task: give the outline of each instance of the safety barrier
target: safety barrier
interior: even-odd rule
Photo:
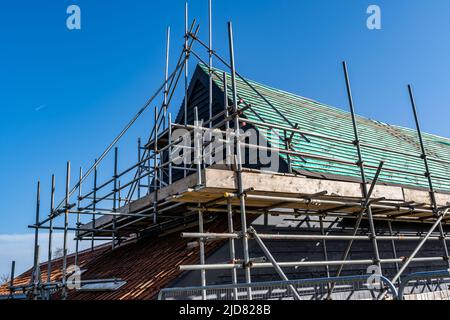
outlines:
[[[420,297],[417,299],[425,299],[430,300],[443,299],[450,300],[450,294],[449,288],[450,280],[450,270],[437,270],[439,271],[419,272],[411,274],[403,278],[398,291],[399,300],[404,300],[408,298],[408,295],[424,295],[424,297]],[[407,295],[405,292],[408,287],[410,291]],[[422,290],[418,288],[422,286]]]
[[[303,300],[323,300],[328,299],[329,294],[329,290],[334,284],[334,289],[329,299],[334,300],[374,300],[378,299],[381,286],[388,291],[386,299],[397,299],[398,295],[397,290],[390,280],[383,276],[378,276],[374,278],[370,275],[337,277],[283,281],[265,282],[245,284],[223,285],[215,285],[200,287],[170,288],[161,290],[158,297],[159,300],[249,300],[295,300],[296,296]],[[293,296],[292,287],[294,288],[298,295]]]

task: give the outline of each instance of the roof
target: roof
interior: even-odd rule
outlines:
[[[81,269],[84,269],[87,263],[92,260],[100,256],[107,251],[110,247],[110,245],[102,245],[94,248],[93,252],[91,249],[80,252],[78,256],[78,263]],[[50,281],[53,282],[60,281],[62,273],[63,258],[62,257],[55,259],[51,262],[52,271]],[[33,269],[30,269],[14,279],[14,286],[24,286],[29,285]],[[47,281],[47,277],[48,263],[46,262],[40,264],[41,277],[42,281]],[[5,295],[9,295],[8,283],[7,285],[0,285],[0,296]],[[75,258],[74,254],[70,254],[72,255],[68,255],[68,265],[72,264]]]
[[[360,178],[359,168],[355,165],[314,158],[314,156],[324,157],[356,163],[357,159],[357,150],[353,144],[354,136],[350,113],[340,109],[249,80],[237,77],[238,98],[251,107],[244,108],[243,117],[261,123],[270,123],[292,128],[297,125],[299,130],[303,131],[308,140],[297,133],[293,136],[292,145],[295,151],[305,153],[304,160],[297,156],[290,156],[293,169],[306,174],[330,175],[345,178]],[[369,180],[375,175],[376,169],[382,160],[386,162],[379,180],[382,183],[422,188],[428,188],[417,132],[407,128],[387,124],[360,116],[356,117],[362,148],[362,154],[366,168],[366,172]],[[435,189],[450,192],[450,139],[424,133],[423,137],[427,153],[430,160],[430,168]],[[259,130],[273,147],[285,148],[285,143],[281,138],[285,133],[281,130],[276,130],[276,134],[270,133],[263,125],[253,124]],[[223,71],[215,69],[213,79],[219,90],[223,88]],[[207,73],[207,67],[199,64],[199,69]],[[228,87],[229,99],[232,99],[232,88]],[[231,75],[227,73],[229,87],[231,83]],[[334,138],[335,140],[326,140],[323,136]],[[287,160],[287,155],[281,154],[282,159]],[[398,170],[403,172],[395,172],[391,170]]]
[[[95,292],[77,291],[69,291],[68,299],[75,300],[139,300],[154,299],[161,289],[165,287],[182,273],[179,269],[180,264],[193,264],[198,262],[199,258],[198,247],[187,247],[188,242],[193,240],[182,239],[178,231],[157,237],[150,237],[126,244],[112,250],[110,245],[103,245],[96,248],[92,253],[90,250],[80,253],[79,257],[81,270],[85,270],[82,274],[82,280],[119,279],[126,281],[125,285],[114,291]],[[222,232],[226,230],[227,224],[225,219],[218,217],[204,229],[211,232]],[[52,281],[60,281],[62,272],[62,259],[53,261]],[[15,279],[15,285],[29,284],[31,269]],[[209,254],[222,245],[223,241],[206,243],[204,253]],[[47,263],[41,264],[42,279],[46,281]],[[9,295],[8,287],[0,285],[0,295]],[[73,263],[73,255],[70,255],[68,264]],[[61,295],[57,294],[53,298],[59,299]]]

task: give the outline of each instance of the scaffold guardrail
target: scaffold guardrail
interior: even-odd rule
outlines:
[[[199,287],[169,288],[161,290],[158,296],[158,300],[202,300],[204,296],[208,300],[297,300],[290,289],[293,286],[301,300],[376,300],[379,298],[381,285],[387,289],[388,293],[385,298],[396,300],[398,297],[397,290],[390,280],[384,276],[377,277],[375,283],[371,282],[371,275],[360,275],[356,276],[351,276],[307,279],[284,281],[262,282],[248,284],[244,283],[233,285],[214,285]],[[330,298],[328,298],[330,288],[334,283],[334,290]],[[250,287],[251,297],[248,296]]]

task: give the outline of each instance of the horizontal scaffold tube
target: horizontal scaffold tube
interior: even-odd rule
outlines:
[[[240,144],[249,149],[263,150],[266,151],[276,152],[289,155],[318,160],[329,161],[329,162],[343,164],[357,166],[359,162],[355,161],[351,161],[343,159],[324,156],[292,150],[283,149],[279,148],[245,143]],[[383,171],[387,172],[391,172],[420,177],[424,176],[423,174],[416,172],[390,168],[384,167]],[[375,169],[378,167],[369,164],[365,164],[365,168]],[[450,178],[436,176],[435,178],[442,180],[450,180]]]
[[[249,124],[248,123],[269,128],[273,128],[283,130],[290,132],[302,134],[307,136],[320,138],[326,140],[344,143],[349,145],[353,145],[355,143],[352,141],[343,139],[331,136],[327,136],[320,134],[281,125],[273,123],[267,122],[262,122],[250,119],[244,118],[240,118],[239,121]],[[420,158],[420,155],[408,152],[401,151],[389,149],[373,145],[365,142],[360,142],[360,146],[375,149],[382,151],[394,153],[405,156],[415,158]],[[450,162],[442,159],[432,157],[428,157],[428,159],[434,161],[445,164],[450,164]]]
[[[306,241],[319,240],[337,240],[335,241],[344,240],[342,241],[351,240],[371,240],[371,235],[360,236],[342,235],[303,235],[281,234],[259,234],[259,238],[267,240],[302,240]],[[236,233],[182,233],[182,238],[204,238],[209,240],[213,239],[217,240],[230,239],[234,239],[241,238],[243,235]],[[377,240],[384,241],[389,241],[393,240],[400,241],[418,241],[425,238],[421,236],[416,236],[396,235],[394,236],[377,236]],[[428,240],[443,240],[438,236],[428,238]]]
[[[354,207],[363,207],[363,204],[359,202],[341,201],[330,200],[314,199],[297,198],[283,197],[260,195],[252,194],[246,194],[246,198],[249,200],[272,201],[278,201],[288,203],[295,203],[315,205],[330,205]],[[393,205],[378,203],[372,203],[371,206],[374,209],[394,209],[395,211],[399,211],[403,210],[408,211],[412,211],[411,207],[405,207]],[[414,208],[414,213],[432,213],[431,209]],[[238,197],[238,194],[228,193],[225,195],[228,197]]]
[[[374,264],[374,260],[370,259],[366,259],[364,260],[350,260],[328,261],[311,261],[289,262],[278,262],[279,267],[310,267],[329,266],[352,265],[370,265]],[[194,265],[181,265],[180,268],[181,271],[216,270],[244,269],[244,264],[237,264],[225,263],[223,264],[216,264]],[[425,257],[421,258],[416,258],[412,259],[412,262],[421,262],[444,261],[446,260],[446,257]],[[251,268],[263,269],[264,268],[273,268],[272,263],[252,263],[248,266]],[[404,262],[404,259],[399,258],[397,259],[381,259],[381,264],[398,263]]]

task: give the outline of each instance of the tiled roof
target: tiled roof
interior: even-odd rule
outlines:
[[[345,160],[355,163],[357,159],[356,148],[352,143],[354,136],[350,113],[341,109],[333,107],[249,80],[244,81],[237,76],[238,98],[244,101],[244,105],[250,104],[251,108],[245,109],[243,116],[250,120],[275,124],[290,127],[297,125],[299,129],[319,136],[308,136],[309,142],[299,134],[293,135],[293,149],[310,155]],[[365,164],[373,168],[366,168],[369,178],[374,176],[376,169],[382,159],[386,162],[380,178],[380,182],[399,185],[424,188],[428,187],[423,161],[420,157],[421,151],[416,131],[401,127],[386,124],[359,116],[356,117],[361,140],[363,157]],[[321,159],[316,159],[305,156],[306,163],[297,156],[291,156],[293,169],[302,172],[350,178],[360,178],[360,172],[358,166]],[[429,158],[450,161],[450,139],[424,133],[424,140]],[[446,180],[450,175],[450,164],[430,160],[430,169],[432,173],[436,190],[450,191],[450,180]],[[254,126],[262,133],[273,147],[285,148],[285,142],[280,139],[285,134],[279,129],[276,134],[269,133],[267,129],[259,124]],[[219,89],[223,90],[222,77],[223,71],[215,69],[214,81]],[[349,143],[323,139],[319,135],[343,139]],[[232,100],[231,81],[230,75],[227,74],[229,87],[229,99]],[[410,174],[388,171],[392,169],[414,172]],[[201,64],[199,69],[207,74],[207,67]],[[400,153],[407,153],[414,156],[406,156]],[[286,160],[287,156],[283,154],[280,156]],[[377,148],[370,148],[366,145],[375,146]],[[445,177],[441,179],[436,177]]]
[[[107,279],[122,279],[127,283],[116,291],[104,292],[93,292],[69,291],[69,299],[78,300],[138,300],[153,299],[159,293],[160,289],[165,287],[181,274],[178,267],[182,264],[194,264],[199,262],[199,248],[188,248],[187,244],[191,240],[181,239],[179,231],[171,234],[143,239],[139,241],[126,244],[114,250],[108,245],[96,248],[94,252],[86,251],[80,254],[80,268],[87,271],[82,273],[82,280]],[[212,232],[224,232],[227,225],[226,220],[218,218],[204,228]],[[62,262],[61,258],[53,263],[52,281],[60,280]],[[15,281],[15,285],[28,284],[30,279],[31,270],[18,277]],[[207,255],[224,243],[220,241],[205,244],[205,251]],[[6,295],[10,293],[6,286],[1,286],[0,295]],[[41,266],[43,280],[46,281],[46,263]],[[69,266],[73,261],[73,255],[69,259]],[[59,299],[61,295],[57,294],[53,298]]]
[[[78,258],[78,263],[81,269],[84,269],[85,265],[90,261],[95,258],[100,256],[111,247],[108,245],[102,245],[95,248],[94,247],[94,251],[88,250],[80,252]],[[59,281],[61,278],[62,272],[63,258],[58,258],[53,260],[51,264],[52,270],[50,282]],[[15,278],[14,282],[14,286],[25,286],[29,284],[31,278],[32,268],[21,275]],[[46,262],[40,264],[41,277],[42,281],[47,282],[47,277],[48,263]],[[3,284],[0,288],[0,295],[8,295],[9,293],[8,286]],[[74,262],[75,256],[72,254],[68,256],[68,265],[73,264]]]

